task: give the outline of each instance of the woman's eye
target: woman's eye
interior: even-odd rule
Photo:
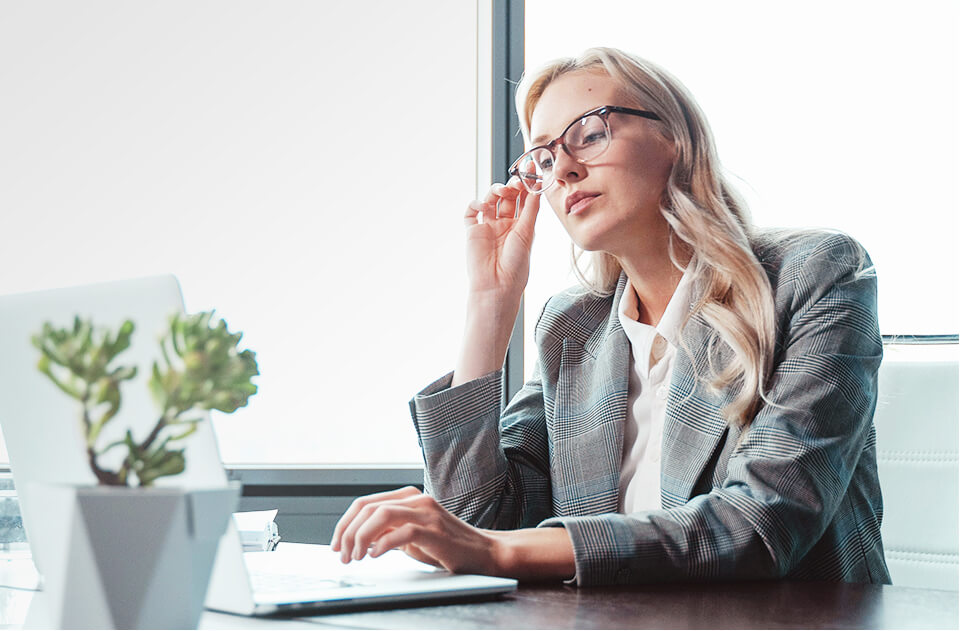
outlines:
[[[588,145],[598,143],[602,141],[606,135],[602,132],[596,132],[585,135],[582,141],[582,145]]]

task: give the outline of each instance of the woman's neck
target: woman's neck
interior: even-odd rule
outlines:
[[[656,256],[644,256],[618,257],[619,262],[639,300],[639,322],[653,326],[658,324],[683,275],[683,270],[676,267],[665,251]],[[688,249],[676,247],[678,263],[685,267],[691,258],[691,254]]]

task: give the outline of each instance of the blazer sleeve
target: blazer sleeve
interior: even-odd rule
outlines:
[[[863,248],[846,235],[832,235],[791,260],[784,261],[777,284],[778,324],[785,329],[779,334],[778,361],[768,385],[767,398],[774,403],[763,405],[728,459],[724,481],[679,507],[637,513],[552,518],[540,525],[566,527],[574,543],[579,585],[726,578],[771,578],[784,576],[814,547],[832,521],[853,522],[849,512],[838,518],[854,472],[871,433],[882,347],[876,315],[876,281]],[[843,523],[838,526],[848,537],[842,544],[856,550],[859,523]]]
[[[537,367],[531,380],[525,384],[501,415],[502,371],[497,371],[451,389],[452,373],[448,374],[423,390],[410,401],[410,408],[425,461],[425,490],[456,516],[481,528],[510,529],[536,526],[551,514],[551,498],[547,439],[542,387]]]

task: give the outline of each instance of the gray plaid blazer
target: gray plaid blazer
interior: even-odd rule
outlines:
[[[707,344],[712,329],[699,317],[691,318],[682,332],[667,403],[661,458],[661,509],[628,514],[617,514],[623,430],[626,415],[630,345],[617,317],[617,306],[627,281],[623,275],[613,297],[600,298],[571,291],[549,299],[536,325],[538,360],[534,375],[502,412],[500,371],[451,389],[451,374],[431,384],[410,402],[425,461],[425,488],[454,514],[480,527],[502,529],[542,526],[565,526],[573,541],[578,585],[677,580],[776,578],[890,583],[880,536],[882,504],[877,474],[873,417],[882,344],[877,325],[876,280],[863,247],[846,235],[826,232],[764,233],[755,241],[754,250],[768,274],[775,294],[777,338],[774,372],[768,384],[769,403],[760,408],[744,436],[720,416],[733,391],[713,392],[697,377],[709,374]]]

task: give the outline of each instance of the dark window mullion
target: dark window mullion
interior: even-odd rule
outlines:
[[[492,131],[492,173],[495,181],[502,181],[514,157],[522,153],[523,143],[516,114],[513,104],[514,90],[522,75],[524,67],[524,0],[493,0],[492,85]],[[503,405],[522,387],[524,376],[523,327],[525,304],[522,302],[515,322],[504,368]]]

